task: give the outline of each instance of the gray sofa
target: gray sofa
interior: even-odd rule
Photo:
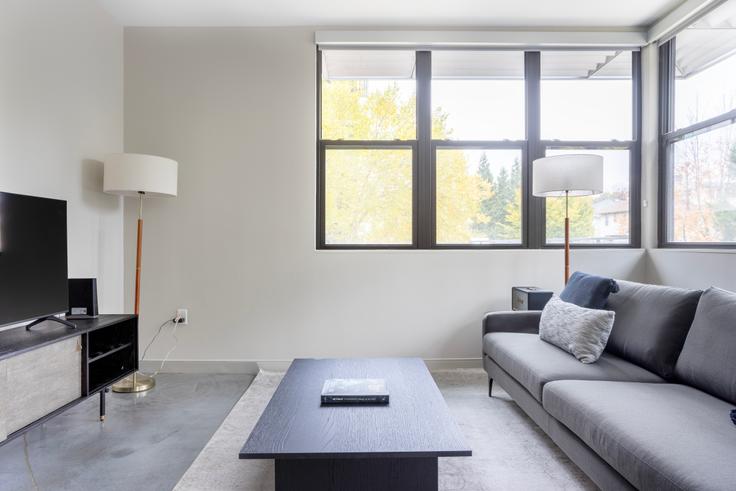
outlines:
[[[736,426],[730,420],[730,411],[736,407],[736,294],[715,288],[702,292],[619,281],[620,292],[609,297],[608,308],[616,312],[616,319],[605,352],[595,364],[582,364],[566,352],[538,338],[539,311],[497,312],[487,314],[483,321],[483,363],[489,377],[489,397],[495,380],[516,402],[599,487],[605,490],[631,489],[660,490],[736,490]]]

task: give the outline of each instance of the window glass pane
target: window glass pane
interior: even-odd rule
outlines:
[[[524,53],[515,51],[432,51],[432,139],[470,140],[521,140],[525,138],[524,65]]]
[[[571,51],[567,52],[545,51],[541,53],[541,139],[554,140],[619,140],[624,141],[632,139],[632,98],[631,51]]]
[[[736,8],[736,2],[728,2],[711,12],[677,35],[675,42],[676,52],[675,75],[675,128],[682,128],[726,112],[736,107]]]
[[[630,152],[625,150],[548,149],[545,155],[550,156],[572,153],[593,154],[601,155],[604,160],[604,191],[601,195],[569,198],[570,233],[571,243],[594,244],[628,244],[630,233],[630,214],[629,203],[630,199],[629,166]],[[551,244],[564,244],[565,197],[559,198],[546,198],[546,243]]]
[[[675,242],[736,242],[736,126],[730,125],[674,143],[672,150],[672,214],[670,218],[669,239]]]
[[[521,196],[521,151],[517,149],[474,149],[438,148],[436,156],[436,239],[438,244],[520,244],[522,239]]]
[[[328,140],[411,140],[416,138],[416,102],[415,55],[414,51],[324,50],[322,54],[322,79],[321,88],[322,120],[322,138]]]
[[[412,149],[369,149],[326,149],[325,165],[325,244],[412,244]]]

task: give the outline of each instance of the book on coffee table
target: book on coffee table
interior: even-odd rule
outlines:
[[[387,389],[385,379],[364,379],[327,379],[324,383],[321,395],[321,402],[323,405],[346,404],[389,404],[389,393]]]

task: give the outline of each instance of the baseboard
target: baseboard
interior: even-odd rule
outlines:
[[[430,371],[436,370],[465,368],[482,368],[482,358],[478,357],[479,358],[440,358],[424,359]]]
[[[256,375],[260,370],[271,371],[285,371],[289,366],[292,360],[168,360],[160,373],[238,373]],[[430,370],[436,370],[466,368],[481,368],[481,358],[433,358],[424,360]],[[161,365],[161,360],[145,360],[140,362],[140,369],[144,372],[148,373],[158,370]]]
[[[255,375],[259,370],[259,365],[257,361],[237,360],[167,360],[160,372],[163,373],[239,373]],[[160,369],[162,360],[144,360],[140,362],[140,370],[146,373],[150,373]]]

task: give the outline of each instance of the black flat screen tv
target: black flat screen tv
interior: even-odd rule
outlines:
[[[68,307],[67,245],[66,201],[0,192],[0,326],[66,312]]]

